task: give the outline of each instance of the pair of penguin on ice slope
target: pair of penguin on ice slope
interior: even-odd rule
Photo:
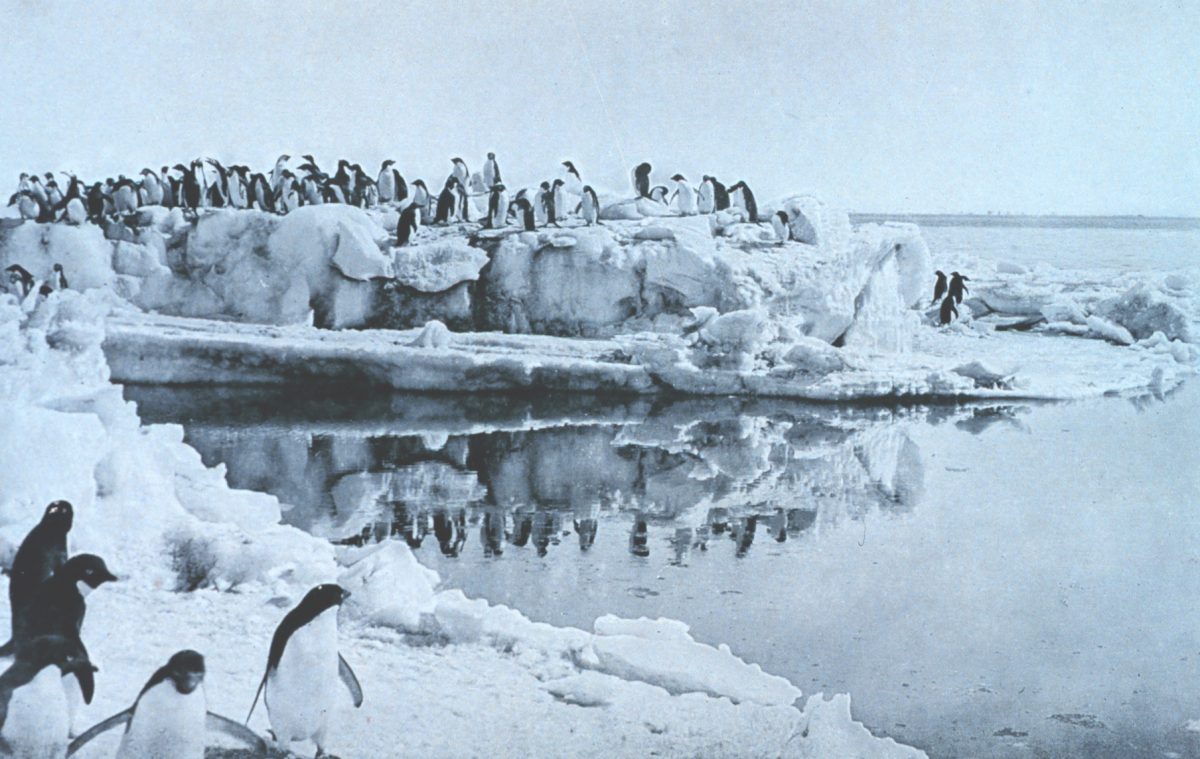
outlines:
[[[939,269],[936,273],[936,279],[933,298],[930,303],[931,306],[941,300],[939,312],[939,324],[948,325],[953,318],[958,318],[957,304],[962,302],[964,292],[970,291],[963,283],[970,278],[953,271],[948,285],[946,275]]]
[[[41,520],[23,540],[12,563],[9,594],[13,612],[13,638],[3,648],[15,655],[12,665],[0,675],[0,756],[58,759],[73,755],[94,738],[115,727],[125,725],[117,759],[203,759],[208,729],[225,732],[263,754],[267,743],[243,725],[208,711],[202,686],[206,665],[202,655],[193,650],[180,650],[151,676],[131,706],[70,741],[73,691],[77,688],[85,703],[91,703],[96,671],[79,636],[86,608],[85,597],[101,585],[117,579],[98,556],[83,554],[68,558],[66,539],[73,523],[73,507],[65,500],[49,504]],[[313,740],[319,756],[323,756],[328,720],[343,684],[349,691],[355,706],[362,706],[362,691],[355,675],[337,648],[337,610],[350,593],[333,583],[315,586],[282,620],[273,635],[265,671],[250,712],[263,692],[274,737],[281,746],[297,741]]]

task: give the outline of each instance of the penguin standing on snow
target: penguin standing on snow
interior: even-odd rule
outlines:
[[[955,306],[955,302],[952,295],[947,295],[943,300],[940,307],[939,318],[939,323],[944,326],[949,324],[952,320],[952,315],[956,319],[959,315]]]
[[[78,677],[86,671],[89,681],[96,671],[79,644],[62,637],[47,636],[31,641],[16,653],[13,663],[0,677],[0,752],[15,757],[45,759],[65,757],[68,749],[70,722],[68,699],[63,679],[73,674]]]
[[[17,610],[22,609],[35,597],[38,587],[53,575],[68,560],[67,535],[73,524],[73,507],[68,501],[58,500],[46,506],[42,519],[27,534],[17,551],[10,570],[9,596],[14,634],[17,623]],[[7,655],[11,652],[12,640],[0,649],[0,655]],[[61,277],[62,267],[55,263],[55,269]]]
[[[396,161],[389,159],[383,162],[376,182],[380,203],[399,202],[407,198],[407,187],[398,170],[393,167]]]
[[[584,186],[582,189],[582,195],[580,205],[580,213],[585,222],[589,226],[599,223],[600,204],[595,192],[591,186]]]
[[[412,183],[413,189],[413,204],[420,210],[419,222],[428,224],[430,220],[430,208],[432,197],[426,185],[422,179],[417,179]]]
[[[497,184],[502,182],[500,171],[493,152],[488,152],[482,171],[484,185],[490,188]]]
[[[452,172],[452,176],[456,178],[465,189],[470,179],[470,173],[464,160],[459,157],[452,158],[453,167]]]
[[[723,184],[714,177],[710,176],[709,179],[712,187],[715,211],[720,211],[727,210],[730,206],[730,195],[724,184]]]
[[[42,214],[42,207],[36,195],[31,190],[21,190],[11,196],[8,203],[9,207],[16,205],[23,220],[32,220],[36,221]]]
[[[756,223],[758,219],[757,205],[754,195],[744,181],[739,181],[728,189],[730,196],[737,192],[738,204],[746,213],[747,219],[750,223]]]
[[[676,188],[672,194],[670,200],[677,199],[677,208],[680,213],[684,215],[692,215],[696,214],[696,194],[685,178],[682,174],[676,174],[671,178],[676,184]]]
[[[396,231],[396,247],[402,247],[408,245],[411,240],[412,236],[417,230],[421,208],[414,202],[403,208],[400,213]]]
[[[954,298],[955,302],[961,304],[964,292],[970,292],[963,283],[970,280],[969,278],[956,272],[951,272],[951,278],[949,283],[948,292],[950,297]]]
[[[714,212],[715,208],[715,202],[714,187],[710,176],[704,174],[698,193],[698,211],[702,214],[710,214]]]
[[[492,229],[500,229],[506,226],[509,204],[505,186],[501,183],[493,184],[489,197],[488,215],[485,226]]]
[[[271,188],[274,194],[278,194],[280,186],[283,180],[283,174],[286,169],[286,165],[290,158],[288,154],[282,154],[277,160],[270,177]]]
[[[9,283],[17,287],[21,290],[19,298],[23,300],[33,288],[35,281],[31,273],[18,264],[13,264],[4,269],[8,275]]]
[[[515,207],[518,218],[523,227],[524,231],[531,232],[536,230],[535,216],[530,202],[525,197],[518,197],[509,204],[510,211]]]
[[[566,160],[561,163],[565,170],[565,186],[567,191],[573,194],[582,194],[583,185],[580,173],[571,160]]]
[[[259,695],[263,694],[275,741],[285,749],[290,742],[311,740],[315,743],[318,757],[323,755],[329,715],[334,712],[340,681],[349,691],[356,708],[364,702],[361,687],[347,662],[338,652],[337,613],[349,592],[335,584],[321,584],[310,590],[301,602],[285,616],[275,631],[269,651],[266,669],[247,718],[247,724],[256,706]]]
[[[209,729],[222,731],[247,744],[258,756],[265,755],[269,749],[265,741],[244,726],[207,710],[206,699],[202,685],[205,674],[205,663],[202,655],[193,650],[183,650],[176,653],[152,675],[130,707],[90,728],[71,743],[68,752],[73,755],[94,738],[117,726],[127,725],[115,759],[203,759],[207,742],[205,733]]]
[[[557,222],[556,193],[555,189],[551,187],[550,182],[542,182],[540,186],[541,191],[539,197],[542,208],[546,218],[546,223],[549,225],[559,226]]]
[[[947,281],[946,276],[942,271],[938,270],[935,272],[936,278],[934,292],[930,305],[932,305],[940,300],[947,291]]]
[[[650,198],[650,176],[652,169],[651,163],[643,162],[633,169],[633,184],[638,198]]]
[[[64,269],[60,263],[55,263],[52,268],[54,272],[55,282],[56,288],[60,291],[68,289],[68,282],[65,276]],[[63,562],[66,558],[65,545],[64,543]],[[69,507],[71,505],[65,501],[55,502],[65,504]]]
[[[457,179],[452,176],[447,178],[445,185],[438,197],[437,206],[434,219],[434,224],[448,224],[457,204],[457,197],[455,188],[458,183]]]
[[[787,212],[781,210],[776,212],[771,218],[772,225],[777,241],[781,244],[791,239],[791,228]]]

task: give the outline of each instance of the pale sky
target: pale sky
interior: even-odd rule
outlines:
[[[1200,2],[828,2],[584,2],[576,1],[313,3],[195,2],[46,3],[2,0],[0,174],[14,189],[19,171],[69,170],[98,179],[207,155],[269,171],[278,153],[312,153],[329,169],[344,155],[375,176],[382,158],[394,158],[405,177],[440,186],[457,154],[475,171],[493,149],[510,185],[556,176],[561,159],[573,158],[589,183],[626,192],[630,167],[647,159],[658,183],[679,171],[697,182],[707,172],[727,183],[745,179],[762,203],[797,192],[810,192],[854,211],[1200,214]]]

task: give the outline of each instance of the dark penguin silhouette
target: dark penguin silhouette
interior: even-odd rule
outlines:
[[[509,204],[510,212],[515,206],[517,215],[520,220],[525,231],[536,231],[535,217],[532,206],[526,198],[521,197],[514,200]]]
[[[73,673],[81,680],[91,681],[96,670],[89,660],[86,653],[76,641],[57,636],[40,637],[17,652],[12,664],[0,677],[0,752],[7,756],[26,757],[50,756],[60,752],[67,745],[70,719],[68,710],[51,713],[38,708],[27,699],[18,697],[19,692],[26,687],[35,687],[32,693],[43,694],[46,688],[61,687],[62,678]],[[48,683],[42,673],[48,666],[59,669]],[[52,708],[51,704],[44,704],[46,709]]]
[[[948,325],[952,320],[952,316],[957,319],[958,315],[954,300],[953,295],[947,295],[943,300],[940,307],[939,318],[940,325]]]
[[[950,296],[954,298],[956,303],[962,302],[964,292],[970,291],[963,283],[970,280],[969,278],[956,272],[952,272],[948,290]]]
[[[444,224],[449,223],[450,217],[454,212],[457,201],[456,188],[458,181],[454,176],[447,178],[444,188],[439,195],[435,214],[434,223],[439,224]]]
[[[758,216],[757,206],[755,197],[749,187],[743,181],[739,181],[727,190],[731,193],[740,189],[750,222],[758,222]]]
[[[594,518],[584,518],[583,520],[574,520],[574,528],[578,536],[580,550],[584,552],[588,551],[594,544],[598,528],[598,521]]]
[[[729,192],[724,185],[714,177],[709,177],[713,187],[714,199],[714,207],[716,211],[727,210],[730,206],[730,201]]]
[[[542,191],[539,196],[541,203],[546,215],[547,224],[557,226],[557,212],[555,200],[555,192],[549,182],[542,182],[540,186]]]
[[[402,247],[408,245],[411,240],[412,234],[416,232],[417,228],[417,219],[420,209],[416,203],[411,203],[400,212],[396,233],[397,238],[396,247]]]
[[[940,300],[947,291],[947,281],[946,276],[942,271],[938,270],[935,273],[937,276],[935,284],[934,293],[933,297],[930,303],[932,305]]]
[[[59,635],[70,638],[79,636],[86,611],[84,592],[89,593],[105,583],[116,581],[117,577],[110,572],[101,557],[91,554],[80,554],[67,560],[48,578],[41,582],[33,592],[31,600],[23,606],[14,610],[13,643],[17,651],[34,639],[46,635]]]
[[[650,198],[650,176],[652,168],[651,163],[643,162],[634,169],[634,185],[638,197]]]
[[[34,598],[40,585],[52,576],[68,560],[67,545],[67,535],[73,524],[73,507],[69,502],[60,500],[47,505],[40,522],[32,528],[22,542],[14,558],[10,574],[9,596],[14,639],[18,613]],[[13,647],[12,639],[0,649],[0,656],[10,655]]]

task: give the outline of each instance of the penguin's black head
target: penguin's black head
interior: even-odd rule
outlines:
[[[452,158],[452,163],[455,164],[463,164],[465,163],[461,157],[454,157],[456,158]]]
[[[165,666],[167,676],[171,679],[179,693],[186,695],[192,693],[203,681],[205,674],[205,661],[203,656],[194,650],[183,650],[173,654]]]
[[[44,297],[48,297],[53,292],[53,288],[47,283],[43,283],[39,289],[39,295]]]
[[[487,157],[490,160],[494,160],[495,156],[494,152],[488,152]]]
[[[188,169],[182,163],[178,163],[172,168],[182,173],[186,173]]]
[[[104,561],[101,557],[91,554],[80,554],[70,558],[56,571],[55,576],[63,576],[76,584],[81,583],[93,590],[106,582],[116,581],[118,578],[110,572]]]
[[[785,224],[789,222],[788,214],[784,211],[779,211],[775,213],[778,219]]]
[[[314,617],[326,610],[341,605],[351,593],[335,583],[326,583],[314,587],[306,595],[297,608],[306,610]]]
[[[569,160],[562,162],[562,165],[567,168],[573,170],[575,169],[573,162]]]
[[[71,528],[73,523],[73,506],[65,500],[59,500],[47,505],[42,520],[42,524],[64,533],[68,532]],[[55,264],[55,271],[61,272],[61,264]]]
[[[390,159],[383,161],[381,166],[381,170],[385,170],[389,167],[395,163],[395,160]]]
[[[557,187],[565,185],[565,182],[561,179],[555,179],[553,185],[555,187]]]
[[[959,273],[957,271],[953,271],[952,270],[951,275],[952,278],[956,278],[960,277]]]
[[[545,181],[543,181],[540,186],[542,190],[549,190],[550,186],[549,182]]]
[[[940,270],[936,270],[935,273],[939,278],[944,278],[945,276],[944,272]]]
[[[677,174],[672,177],[673,182],[674,181],[686,181],[686,178],[682,175],[677,173]]]
[[[56,272],[62,272],[63,270],[62,265],[58,263],[54,263],[52,267],[52,270]]]
[[[451,176],[447,178],[444,189],[451,190],[449,189],[454,189],[458,182],[457,177]]]
[[[80,643],[60,636],[41,636],[31,641],[16,652],[15,661],[25,664],[35,673],[49,666],[58,666],[64,675],[85,671],[95,672],[99,669],[91,663]]]

